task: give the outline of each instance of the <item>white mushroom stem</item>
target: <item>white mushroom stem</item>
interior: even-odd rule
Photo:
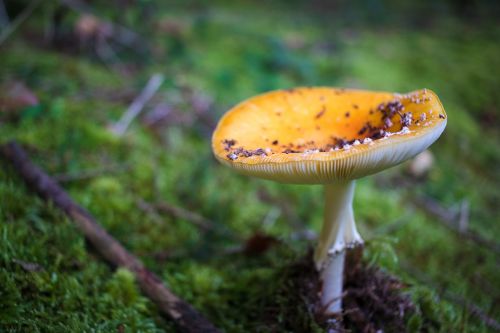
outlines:
[[[314,259],[321,278],[322,286],[321,302],[324,309],[324,314],[331,314],[340,313],[342,309],[342,290],[345,252],[346,248],[350,248],[363,243],[363,241],[358,232],[355,224],[352,205],[354,192],[355,181],[349,181],[341,183],[325,185],[325,204],[324,221],[320,236],[318,245],[315,252]]]

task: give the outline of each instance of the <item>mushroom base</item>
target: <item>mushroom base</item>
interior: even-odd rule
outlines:
[[[356,228],[352,206],[355,182],[351,181],[342,183],[332,184],[325,185],[325,210],[324,221],[320,236],[319,242],[314,255],[315,264],[320,274],[322,285],[322,294],[321,299],[325,314],[332,314],[341,312],[343,275],[344,270],[345,250],[364,243]]]
[[[345,251],[342,251],[331,256],[324,267],[320,272],[320,277],[322,282],[321,295],[322,314],[334,314],[342,312],[343,274],[345,259]]]

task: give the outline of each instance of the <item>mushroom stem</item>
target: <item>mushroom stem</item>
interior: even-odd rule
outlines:
[[[342,305],[341,301],[345,252],[346,248],[350,248],[363,243],[363,241],[356,228],[353,212],[352,205],[355,181],[349,181],[347,182],[325,185],[325,204],[324,221],[320,236],[319,243],[315,252],[314,259],[322,281],[322,293],[321,300],[325,314],[332,314],[341,312]]]

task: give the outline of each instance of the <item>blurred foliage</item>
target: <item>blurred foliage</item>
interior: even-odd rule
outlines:
[[[500,147],[499,143],[500,29],[495,20],[500,9],[497,1],[361,1],[355,4],[345,1],[285,1],[269,3],[214,1],[210,2],[137,0],[133,1],[92,1],[89,6],[102,20],[127,27],[141,38],[130,45],[110,38],[104,45],[83,40],[75,28],[81,14],[47,0],[1,48],[0,81],[23,81],[37,96],[41,104],[24,108],[12,119],[0,118],[0,143],[15,138],[26,145],[38,164],[53,175],[76,175],[112,165],[121,167],[63,184],[75,200],[92,212],[104,227],[164,279],[171,289],[192,304],[227,332],[274,331],[283,323],[282,331],[320,331],[288,282],[287,267],[305,254],[311,242],[297,236],[307,230],[319,230],[322,219],[322,191],[320,187],[283,185],[240,176],[214,162],[210,148],[210,129],[200,116],[215,120],[231,106],[250,96],[267,90],[304,85],[340,86],[404,92],[426,87],[438,92],[450,119],[443,137],[431,148],[436,162],[424,182],[408,178],[404,166],[358,181],[354,211],[366,243],[365,260],[403,278],[418,310],[408,321],[408,331],[486,332],[489,328],[458,302],[450,302],[446,293],[457,295],[481,307],[491,318],[500,318],[498,254],[452,232],[412,202],[412,196],[429,196],[447,208],[466,200],[470,205],[469,228],[485,239],[496,240],[500,234],[498,220]],[[159,317],[154,305],[141,295],[129,271],[110,269],[87,247],[83,238],[61,214],[29,192],[3,161],[0,176],[0,326],[7,331],[110,331],[143,332],[174,331],[173,324]],[[155,104],[165,103],[175,111],[171,122],[153,129],[137,118],[124,139],[113,136],[109,130],[154,72],[164,73],[167,79],[145,113]],[[137,201],[165,201],[197,212],[213,221],[216,228],[204,234],[190,222],[161,215],[160,219],[138,208]],[[283,241],[260,256],[252,257],[230,251],[259,230]],[[22,12],[24,1],[5,1],[10,16]],[[27,270],[23,262],[40,265],[40,270]],[[209,105],[199,113],[200,96]],[[293,216],[288,216],[284,206],[292,207]],[[273,200],[263,199],[263,191]]]

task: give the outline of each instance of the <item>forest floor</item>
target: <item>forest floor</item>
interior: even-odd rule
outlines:
[[[99,1],[89,7],[97,16],[84,15],[85,8],[44,1],[0,47],[0,144],[15,139],[22,143],[37,164],[61,183],[77,203],[87,208],[108,231],[134,253],[174,291],[226,332],[321,332],[303,289],[312,266],[303,260],[313,246],[322,222],[323,192],[320,186],[285,185],[241,176],[218,163],[211,154],[210,139],[214,125],[224,112],[240,101],[263,91],[307,85],[319,85],[405,92],[427,87],[438,93],[450,119],[443,135],[431,148],[432,164],[427,172],[416,176],[413,161],[358,181],[353,207],[360,232],[366,241],[362,266],[350,272],[345,287],[360,291],[373,284],[374,295],[408,310],[399,323],[388,325],[378,317],[371,321],[370,330],[425,332],[486,332],[498,330],[500,311],[499,255],[500,113],[500,27],[487,21],[468,21],[443,12],[440,20],[418,21],[422,13],[440,8],[422,7],[410,15],[404,7],[390,14],[375,6],[366,18],[353,9],[343,13],[304,5],[292,9],[280,1],[265,9],[251,2],[226,3],[218,0],[210,6],[192,2],[137,1],[135,7],[119,1],[121,9]],[[160,316],[154,304],[141,294],[130,271],[107,266],[63,214],[28,190],[7,162],[0,160],[0,330],[11,332],[175,332],[174,323]],[[154,74],[162,74],[165,80],[122,137],[114,134],[111,129]],[[367,297],[353,293],[346,306],[356,303],[371,313],[385,312]],[[347,329],[362,331],[355,319],[346,320]],[[379,294],[384,285],[391,285],[397,293]],[[10,7],[21,12],[23,1]]]

